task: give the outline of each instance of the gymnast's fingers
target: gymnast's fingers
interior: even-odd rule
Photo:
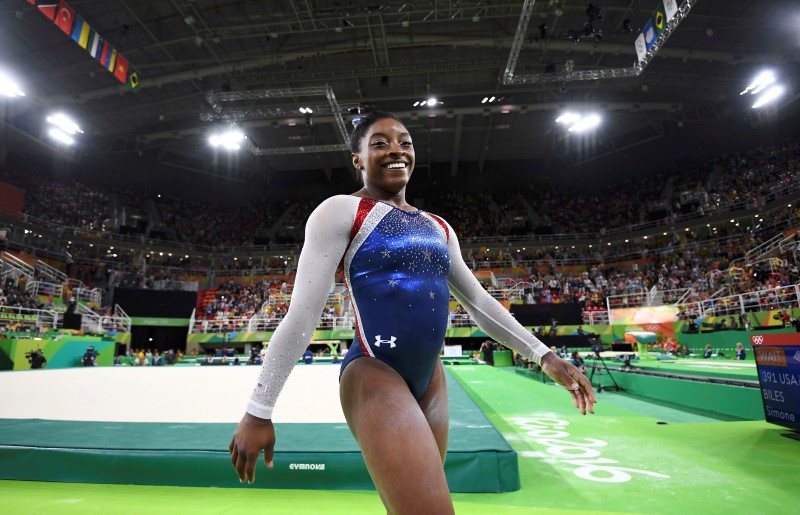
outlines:
[[[236,470],[236,466],[238,455],[238,450],[235,445],[235,436],[231,441],[230,446],[229,444],[230,460],[232,465],[235,470]]]
[[[246,457],[245,472],[245,481],[252,485],[255,480],[255,471],[258,460],[258,455],[260,452],[254,455],[249,452]]]
[[[245,472],[246,464],[247,459],[245,454],[237,451],[236,462],[234,466],[240,481],[242,484],[246,478]]]
[[[273,469],[273,464],[274,442],[273,444],[269,444],[265,447],[264,452],[264,462],[265,466],[269,469]]]

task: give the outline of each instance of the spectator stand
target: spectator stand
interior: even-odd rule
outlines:
[[[37,335],[49,331],[58,329],[58,312],[51,310],[46,310],[24,307],[7,305],[0,303],[0,333],[25,333]]]

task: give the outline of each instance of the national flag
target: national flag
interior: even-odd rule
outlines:
[[[75,11],[69,6],[68,6],[64,0],[59,0],[56,16],[54,22],[66,35],[70,36],[72,32],[72,28],[74,23]]]
[[[119,53],[114,71],[114,75],[121,83],[126,84],[127,80],[129,64],[126,58]]]
[[[663,4],[658,6],[652,17],[653,24],[656,31],[657,35],[660,35],[666,27],[666,16],[664,10]]]
[[[108,70],[108,71],[113,73],[114,71],[115,62],[117,57],[117,52],[116,50],[112,48],[111,51],[108,56],[107,60],[103,63],[104,65]]]
[[[73,29],[71,37],[76,42],[83,48],[86,49],[89,41],[89,35],[91,28],[88,23],[87,23],[78,15],[76,15]]]
[[[54,1],[47,1],[27,0],[32,4],[36,5],[39,11],[44,15],[50,20],[53,21],[55,17],[56,11],[58,4]]]
[[[98,54],[102,51],[103,43],[103,39],[96,31],[92,30],[89,37],[89,45],[87,46],[87,50],[93,58],[98,59]]]
[[[672,19],[678,11],[678,0],[663,0],[663,4],[667,22],[671,21]]]
[[[128,75],[128,79],[127,83],[130,88],[133,92],[137,92],[139,87],[139,80],[138,73],[134,68],[129,68],[130,73]]]
[[[102,50],[98,52],[96,58],[102,65],[106,61],[107,55],[110,54],[111,48],[110,44],[101,37],[100,40],[100,45],[102,46]]]
[[[647,50],[644,34],[640,33],[635,42],[635,48],[638,58],[638,62],[642,62],[645,58]]]
[[[642,32],[644,36],[646,47],[648,51],[653,47],[656,42],[658,35],[654,26],[654,22],[651,18],[646,24]]]

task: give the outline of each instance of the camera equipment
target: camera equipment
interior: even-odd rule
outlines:
[[[594,352],[593,361],[591,365],[591,372],[589,375],[590,384],[592,382],[596,371],[598,376],[597,391],[598,393],[602,393],[603,389],[611,388],[603,385],[602,376],[604,371],[614,385],[615,391],[620,391],[622,390],[612,375],[600,353],[602,350],[602,345],[596,339],[592,339],[595,341],[592,345],[592,351]]]

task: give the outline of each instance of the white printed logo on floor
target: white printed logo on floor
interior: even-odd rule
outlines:
[[[549,414],[540,416],[511,418],[511,422],[533,439],[534,442],[545,447],[545,451],[524,451],[519,454],[523,457],[536,458],[548,463],[555,464],[559,463],[575,466],[572,472],[580,478],[597,482],[614,483],[629,482],[632,478],[632,474],[640,474],[665,479],[671,476],[655,472],[619,466],[617,461],[602,457],[599,449],[608,445],[606,441],[594,438],[570,439],[571,435],[564,429],[570,424]]]
[[[318,470],[325,471],[325,463],[292,463],[288,466],[290,470]]]

